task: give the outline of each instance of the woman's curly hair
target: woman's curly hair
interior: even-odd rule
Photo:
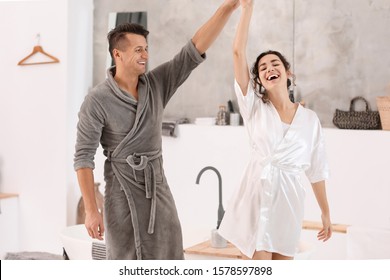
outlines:
[[[290,64],[287,60],[280,52],[272,50],[268,50],[268,51],[261,53],[257,58],[251,69],[252,81],[254,90],[257,95],[262,99],[265,104],[269,101],[269,97],[268,94],[262,85],[260,81],[259,70],[259,63],[261,59],[262,58],[267,55],[272,54],[278,56],[279,58],[282,62],[286,70],[286,71],[290,70]],[[287,81],[287,88],[288,88],[293,84],[295,85],[294,80],[295,82],[295,77],[293,74],[292,81],[289,78]]]

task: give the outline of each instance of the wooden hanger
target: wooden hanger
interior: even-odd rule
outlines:
[[[41,34],[37,34],[37,36],[38,42],[36,46],[34,46],[32,53],[27,56],[20,61],[19,60],[18,65],[22,66],[29,65],[42,64],[55,63],[59,63],[59,59],[45,52],[39,43],[40,35]],[[52,59],[51,61],[33,62],[26,62],[29,58],[35,55],[36,53],[40,53]]]

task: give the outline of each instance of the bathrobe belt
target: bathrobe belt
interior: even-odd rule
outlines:
[[[152,161],[160,157],[162,154],[161,150],[156,151],[141,153],[134,153],[130,155],[125,158],[112,157],[110,151],[107,152],[107,159],[112,162],[127,163],[133,170],[134,178],[136,178],[135,170],[144,170],[144,177],[146,197],[147,199],[151,199],[151,208],[149,222],[148,231],[149,235],[154,233],[154,229],[156,208],[156,185],[155,170]]]
[[[304,170],[300,168],[301,167],[291,165],[287,165],[278,163],[277,161],[272,159],[272,157],[268,157],[268,158],[264,160],[261,164],[263,166],[261,175],[261,179],[266,181],[271,182],[273,177],[274,171],[278,169],[288,173],[292,173],[298,175]]]

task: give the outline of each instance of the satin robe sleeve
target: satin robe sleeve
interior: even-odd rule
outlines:
[[[320,122],[316,116],[315,123],[313,133],[313,142],[311,154],[311,162],[309,168],[305,172],[307,177],[311,183],[315,183],[324,180],[328,179],[329,175],[329,169],[326,155],[325,142],[324,136]]]
[[[246,95],[244,96],[239,85],[235,79],[234,81],[234,87],[237,98],[237,100],[240,110],[240,112],[244,120],[244,121],[248,122],[251,118],[254,105],[255,101],[255,94],[252,86],[250,82],[249,82]]]

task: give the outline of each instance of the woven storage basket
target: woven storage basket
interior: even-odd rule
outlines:
[[[380,116],[381,123],[383,131],[384,130],[390,130],[390,96],[380,96],[376,98],[377,105]]]
[[[373,111],[369,108],[369,104],[365,98],[359,96],[352,99],[350,105],[350,111],[345,111],[337,109],[334,114],[333,121],[335,126],[341,129],[380,129],[381,127],[379,112],[377,111]],[[363,111],[355,111],[355,103],[360,100],[364,102],[367,108]]]

